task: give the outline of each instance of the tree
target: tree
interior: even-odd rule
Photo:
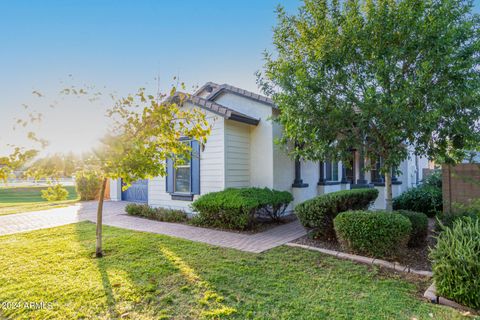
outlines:
[[[34,149],[24,149],[19,147],[15,147],[13,151],[8,155],[0,157],[0,180],[5,182],[14,171],[19,169],[23,167],[26,163],[34,158],[38,153],[38,151]]]
[[[77,167],[82,166],[81,162],[80,157],[75,156],[72,152],[66,153],[68,154],[57,153],[45,156],[37,159],[30,164],[25,172],[25,176],[34,178],[36,180],[46,178],[57,181],[63,177],[72,177]]]
[[[337,0],[305,0],[297,15],[288,15],[282,8],[278,8],[278,20],[273,39],[275,55],[266,53],[264,71],[258,78],[264,91],[272,96],[281,111],[276,120],[285,128],[281,143],[290,146],[290,154],[309,160],[350,160],[352,148],[362,148],[368,158],[382,158],[381,171],[385,176],[387,210],[392,208],[391,174],[408,155],[408,149],[414,150],[415,154],[432,158],[443,157],[453,162],[463,158],[465,149],[478,145],[480,132],[479,85],[479,17],[472,13],[472,2],[459,0],[348,0],[341,3]]]
[[[191,148],[180,139],[185,137],[197,140],[204,145],[211,129],[205,117],[205,113],[195,108],[191,109],[181,108],[188,99],[188,95],[177,93],[173,88],[168,97],[156,98],[152,95],[146,95],[143,88],[136,94],[117,100],[113,108],[109,111],[109,115],[116,122],[113,131],[101,140],[101,146],[93,151],[94,156],[88,161],[92,169],[96,169],[103,177],[100,191],[97,214],[96,251],[96,257],[102,257],[102,233],[103,203],[107,179],[121,179],[126,184],[125,188],[138,179],[146,179],[152,177],[166,175],[166,158],[175,158],[177,164],[190,158]]]

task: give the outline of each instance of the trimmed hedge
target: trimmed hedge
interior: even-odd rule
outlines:
[[[193,202],[191,208],[198,213],[190,220],[195,225],[239,230],[243,230],[251,228],[255,225],[255,217],[265,216],[273,220],[277,220],[281,217],[291,201],[293,201],[293,197],[288,191],[281,191],[264,188],[231,188],[218,192],[214,192],[203,195]]]
[[[428,233],[428,217],[423,213],[404,210],[395,211],[395,213],[401,214],[409,219],[412,225],[412,228],[408,244],[409,247],[417,247],[425,243]]]
[[[456,221],[452,228],[447,228],[439,235],[436,247],[431,252],[430,257],[433,262],[432,268],[433,272],[433,277],[437,292],[440,295],[454,300],[459,303],[474,309],[480,310],[480,220],[466,217]]]
[[[443,201],[441,188],[430,185],[425,184],[418,187],[412,188],[404,192],[400,196],[393,198],[393,210],[406,210],[425,213],[428,217],[434,217],[438,213],[442,211]]]
[[[163,208],[153,208],[146,204],[139,204],[129,203],[125,208],[126,213],[130,215],[143,217],[155,220],[166,222],[184,222],[189,219],[185,211],[179,210]]]
[[[333,220],[338,213],[350,210],[366,210],[374,202],[378,195],[378,190],[374,188],[366,188],[364,189],[358,189],[346,190],[325,194],[306,201],[300,204],[295,207],[295,213],[304,227],[314,229],[317,235],[326,238],[335,238],[335,233],[333,225]]]
[[[338,240],[344,249],[360,254],[376,257],[387,257],[396,256],[406,248],[412,228],[412,225],[408,218],[401,215],[383,211],[377,211],[373,212],[367,211],[347,211],[339,214],[334,220],[334,225]]]

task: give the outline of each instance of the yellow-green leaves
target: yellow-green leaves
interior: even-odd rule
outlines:
[[[190,145],[182,142],[181,138],[192,139],[205,143],[210,132],[211,128],[205,117],[205,113],[198,109],[186,107],[189,98],[188,94],[178,92],[174,86],[168,96],[161,95],[156,98],[154,95],[146,94],[143,88],[135,94],[117,100],[109,112],[109,116],[114,120],[116,124],[111,133],[102,139],[102,146],[95,151],[96,163],[108,178],[122,178],[127,185],[135,180],[158,176],[164,176],[166,172],[166,158],[188,159],[190,155]]]

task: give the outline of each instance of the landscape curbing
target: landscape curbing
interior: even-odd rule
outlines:
[[[333,250],[326,249],[305,245],[290,242],[285,244],[288,245],[286,246],[303,248],[309,250],[316,251],[339,258],[353,261],[366,264],[375,265],[395,270],[401,272],[414,274],[428,277],[432,277],[433,273],[429,271],[412,269],[406,266],[393,262],[389,262],[384,260],[351,254],[346,253]]]
[[[459,304],[451,300],[441,297],[436,294],[436,289],[435,284],[433,284],[424,292],[424,297],[433,303],[448,306],[457,309],[473,313],[476,313],[476,311],[472,309],[465,306]]]

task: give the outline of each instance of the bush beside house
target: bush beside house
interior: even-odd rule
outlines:
[[[334,192],[318,196],[312,199],[306,201],[300,204],[295,207],[295,213],[304,227],[313,229],[317,236],[325,238],[335,238],[335,233],[333,223],[333,219],[341,212],[349,210],[364,210],[368,209],[378,196],[378,190],[373,188],[356,189]]]
[[[409,219],[403,215],[390,212],[378,211],[374,212],[364,211],[348,211],[339,214],[334,220],[334,225],[338,240],[342,247],[352,252],[380,258],[385,257],[396,256],[406,248],[412,229],[412,225]]]
[[[191,222],[196,225],[202,226],[240,230],[245,230],[253,227],[256,222],[256,218],[264,216],[268,217],[273,220],[278,220],[283,215],[285,210],[293,199],[292,195],[289,192],[274,190],[266,188],[244,188],[236,189],[230,188],[222,191],[209,193],[202,196],[192,203],[191,207],[197,214],[193,216]]]
[[[393,210],[406,210],[425,213],[428,217],[433,217],[442,211],[443,202],[442,191],[442,181],[440,172],[435,172],[426,178],[420,186],[412,188],[404,192],[393,200]]]
[[[130,203],[125,207],[125,211],[130,215],[143,217],[155,220],[166,222],[184,222],[188,219],[187,215],[184,211],[164,208],[153,208],[146,204],[138,204]]]
[[[452,299],[459,303],[474,309],[480,310],[480,220],[466,217],[456,220],[452,228],[446,228],[440,233],[436,247],[432,250],[430,257],[433,262],[433,277],[437,292],[441,296]]]

